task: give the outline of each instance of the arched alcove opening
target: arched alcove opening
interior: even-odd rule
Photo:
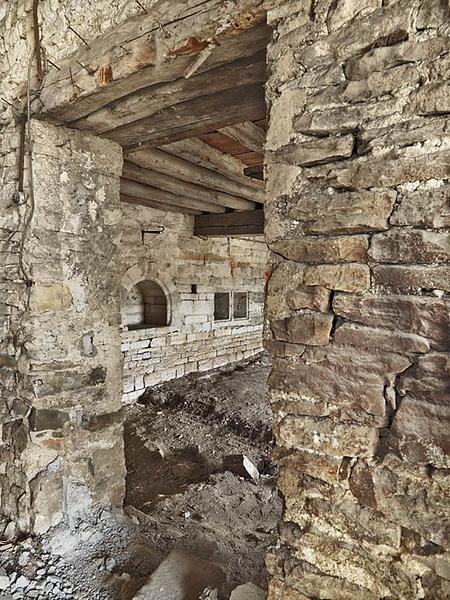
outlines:
[[[123,318],[124,324],[129,330],[150,327],[163,327],[170,324],[170,309],[166,294],[161,286],[155,280],[143,280],[134,285],[128,292],[123,310]]]

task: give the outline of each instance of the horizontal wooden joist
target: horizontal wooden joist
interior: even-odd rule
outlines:
[[[119,127],[102,135],[126,147],[132,147],[144,143],[148,143],[152,145],[160,145],[202,134],[226,125],[238,123],[243,120],[264,118],[266,112],[264,88],[261,83],[236,87],[212,94],[198,97],[191,100],[167,107],[147,117]]]
[[[218,215],[199,215],[195,217],[194,235],[217,236],[255,235],[264,233],[264,211],[261,209],[253,211],[231,212]]]
[[[210,204],[239,210],[250,210],[254,208],[255,204],[241,197],[239,197],[184,181],[175,177],[151,169],[147,169],[125,160],[122,176],[126,179],[138,182],[178,195],[206,202]]]
[[[204,187],[209,188],[247,199],[253,202],[263,203],[265,198],[265,194],[264,190],[258,190],[251,186],[247,186],[218,172],[173,155],[167,153],[155,148],[146,147],[137,149],[125,151],[124,155],[126,160],[142,167],[172,176]]]
[[[240,86],[264,82],[266,78],[265,49],[252,56],[237,60],[217,68],[206,71],[190,78],[181,77],[172,82],[164,83],[145,88],[117,100],[79,120],[72,122],[71,126],[81,129],[93,130],[101,134],[154,115],[170,107],[172,115],[176,117],[176,106],[194,99],[200,96],[205,96]]]
[[[244,173],[246,166],[242,161],[209,145],[197,138],[192,138],[178,141],[167,145],[161,146],[160,149],[168,153],[185,159],[196,164],[223,174],[244,186],[251,187],[256,190],[260,191],[264,191],[264,183],[250,179]]]
[[[169,206],[188,209],[192,211],[208,212],[213,213],[220,213],[225,211],[225,208],[211,203],[184,197],[146,185],[133,181],[122,178],[120,184],[120,192],[124,195],[143,199],[165,206]]]
[[[222,128],[219,131],[251,150],[262,154],[263,153],[265,138],[265,132],[259,127],[252,122],[248,121],[239,124]]]
[[[59,70],[51,70],[46,77],[39,99],[32,108],[57,122],[66,123],[79,119],[122,97],[143,88],[174,80],[192,73],[193,63],[198,64],[197,73],[251,54],[266,45],[269,37],[269,29],[264,25],[266,11],[276,0],[242,0],[226,3],[221,0],[157,0],[149,11],[130,18],[78,50],[67,58],[57,61]],[[203,51],[207,53],[204,61],[198,58]]]
[[[163,211],[164,212],[172,212],[184,214],[195,215],[200,215],[201,211],[190,209],[185,207],[181,207],[162,203],[147,199],[137,197],[133,196],[129,196],[121,193],[120,198],[121,202],[141,206],[147,207]]]

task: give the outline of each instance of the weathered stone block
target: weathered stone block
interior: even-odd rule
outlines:
[[[372,327],[367,327],[360,325],[346,322],[336,328],[334,338],[336,343],[370,349],[377,349],[402,353],[424,353],[430,351],[430,342],[425,338],[417,335]]]
[[[439,403],[431,403],[412,398],[406,395],[402,400],[390,430],[389,443],[390,447],[394,448],[404,460],[410,463],[417,463],[425,465],[432,465],[438,468],[450,469],[450,408],[448,404]]]
[[[384,265],[380,266],[375,266],[372,270],[373,286],[382,286],[391,290],[397,293],[410,292],[419,292],[423,289],[428,290],[437,290],[450,291],[450,267],[446,266],[437,266],[427,265],[419,266]]]
[[[279,240],[273,242],[270,246],[273,252],[281,255],[290,260],[307,263],[326,262],[349,262],[361,260],[365,258],[367,254],[368,244],[368,237],[363,235],[331,237],[330,238],[322,237],[304,236],[297,239]]]
[[[304,277],[304,283],[311,286],[319,285],[331,289],[352,292],[362,292],[368,290],[370,286],[370,270],[367,265],[351,263],[353,264],[323,265],[311,266],[306,269]]]
[[[300,314],[271,322],[271,328],[276,339],[283,341],[294,343],[314,345],[324,345],[328,344],[334,316],[311,311],[305,311]]]
[[[391,191],[375,192],[371,191],[349,192],[338,192],[321,189],[311,189],[306,185],[289,211],[293,219],[299,221],[305,234],[329,234],[360,233],[383,230],[388,228],[388,219],[395,203],[396,193]]]
[[[405,41],[398,44],[377,47],[363,54],[349,58],[345,65],[345,71],[347,78],[352,80],[366,78],[371,72],[384,71],[392,68],[407,61],[430,61],[446,50],[447,40],[443,37],[436,38],[431,38],[420,43],[413,41]]]
[[[400,196],[400,202],[396,207],[392,215],[391,220],[392,225],[407,225],[423,227],[438,228],[450,227],[450,186],[446,185],[429,189],[421,189],[413,192],[403,193]]]
[[[72,295],[70,290],[66,285],[56,283],[49,286],[36,286],[32,288],[30,296],[30,304],[31,310],[38,312],[43,312],[64,310],[70,307],[72,303]]]
[[[307,348],[302,354],[291,361],[286,359],[275,359],[269,382],[271,389],[285,393],[285,398],[277,396],[272,399],[278,403],[281,410],[293,413],[320,416],[331,416],[337,419],[359,423],[375,423],[382,427],[385,423],[387,383],[392,387],[396,376],[410,366],[411,361],[406,357],[386,352],[369,352],[359,348],[335,347],[331,346],[326,348]]]
[[[418,114],[423,115],[428,115],[445,114],[450,112],[450,84],[448,81],[444,81],[421,86],[413,96],[411,104],[411,109]]]
[[[419,335],[429,340],[432,348],[439,349],[447,349],[450,344],[448,333],[450,325],[450,300],[444,299],[396,295],[379,297],[374,295],[359,296],[350,294],[336,293],[332,304],[334,312],[340,316],[373,327],[380,327]]]
[[[351,134],[340,137],[314,138],[309,141],[301,142],[294,145],[282,148],[276,152],[276,160],[290,164],[304,166],[310,166],[318,164],[323,164],[351,156],[354,146],[354,138]]]
[[[356,425],[348,423],[339,425],[330,419],[304,416],[287,415],[274,430],[275,436],[278,444],[287,448],[316,451],[338,456],[360,456],[369,457],[375,454],[378,441],[378,430],[372,427]]]
[[[307,308],[321,312],[325,312],[328,310],[331,291],[321,286],[312,286],[300,285],[294,290],[292,290],[287,293],[287,303],[290,309],[296,310],[306,308]]]
[[[365,157],[352,161],[349,166],[336,171],[330,183],[337,187],[369,188],[374,187],[392,187],[409,182],[433,179],[447,179],[450,175],[450,153],[447,149],[443,151],[416,156],[402,156],[399,152],[395,151],[389,156],[381,158]]]
[[[395,263],[436,263],[449,262],[450,258],[450,234],[447,232],[435,232],[417,229],[394,228],[389,231],[373,235],[369,254],[373,259],[380,262]]]

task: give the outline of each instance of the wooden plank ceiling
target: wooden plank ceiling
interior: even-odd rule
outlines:
[[[266,78],[265,52],[270,31],[262,20],[221,40],[213,39],[208,45],[192,43],[187,52],[173,57],[164,70],[160,64],[146,69],[141,88],[134,73],[129,82],[124,77],[118,84],[109,86],[106,78],[103,91],[92,85],[93,93],[81,95],[79,102],[65,102],[67,94],[65,78],[51,80],[43,89],[41,96],[41,112],[56,121],[77,129],[92,131],[117,142],[124,148],[124,165],[121,183],[121,198],[123,202],[194,215],[216,215],[218,231],[221,230],[221,215],[236,211],[260,211],[264,202],[264,182],[246,175],[245,168],[262,169],[265,132],[265,113],[264,85]],[[86,49],[82,64],[88,69],[95,59]],[[253,232],[261,221],[260,216],[256,221],[242,215],[242,223],[251,223]],[[237,216],[232,223],[240,222]]]

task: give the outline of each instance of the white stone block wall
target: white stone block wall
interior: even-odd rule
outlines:
[[[123,325],[122,348],[124,356],[124,403],[134,402],[148,387],[195,372],[205,371],[247,358],[262,351],[262,339],[265,275],[267,264],[267,249],[262,239],[215,238],[204,240],[193,236],[193,218],[143,207],[123,205],[122,284],[123,311],[125,314],[127,291],[143,279],[154,279],[163,287],[168,298],[170,317],[170,325],[163,327],[146,327],[130,330]],[[214,321],[214,292],[248,292],[248,318]],[[147,235],[143,244],[141,232],[144,228],[155,230],[157,225],[165,228],[162,234]],[[232,314],[232,296],[230,302]]]

